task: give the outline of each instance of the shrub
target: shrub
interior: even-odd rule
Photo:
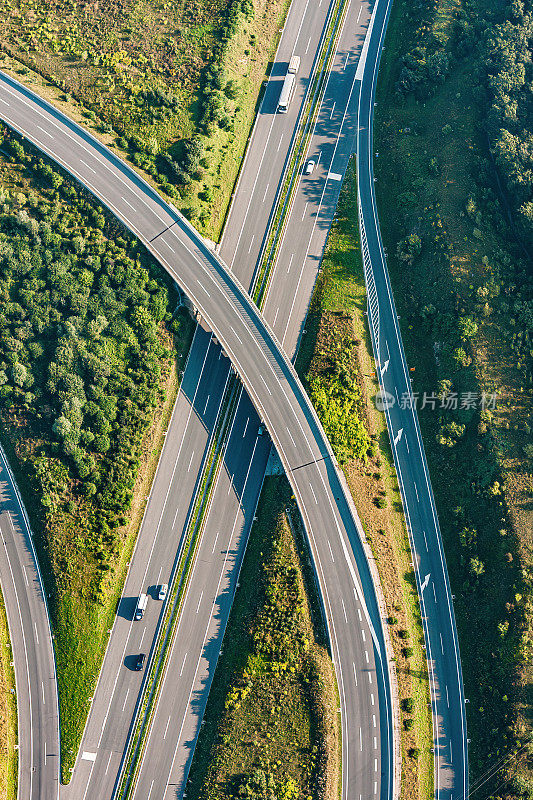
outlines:
[[[402,710],[406,713],[412,713],[414,708],[414,703],[413,698],[409,697],[401,700],[401,706]]]

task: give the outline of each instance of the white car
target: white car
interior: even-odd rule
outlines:
[[[162,584],[159,586],[158,593],[158,600],[162,600],[161,601],[165,599],[168,591],[168,585],[166,584]]]
[[[314,160],[309,160],[306,165],[304,173],[306,175],[311,175],[315,169],[316,163]]]

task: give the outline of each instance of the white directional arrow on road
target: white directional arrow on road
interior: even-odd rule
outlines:
[[[430,573],[427,573],[425,577],[421,587],[421,594],[427,586],[429,582],[430,577]]]
[[[393,441],[395,446],[396,445],[399,443],[403,433],[403,428],[400,428],[396,436]]]
[[[383,374],[387,371],[390,359],[387,359],[381,368],[381,377],[383,377]]]

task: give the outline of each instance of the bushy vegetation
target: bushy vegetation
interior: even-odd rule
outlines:
[[[224,642],[224,654],[220,660],[208,704],[206,722],[199,739],[186,793],[204,800],[225,800],[231,798],[263,798],[267,800],[295,800],[302,797],[315,798],[334,797],[338,774],[338,746],[334,679],[330,658],[315,638],[316,634],[310,615],[296,543],[285,516],[285,508],[292,505],[286,478],[269,478],[266,483],[240,577],[240,588],[233,606]],[[320,614],[313,577],[309,571],[306,585],[316,612]],[[319,626],[318,639],[323,642],[323,631]]]
[[[178,0],[174,4],[152,0],[143,2],[103,0],[96,5],[65,0],[15,0],[15,4],[0,0],[0,48],[6,55],[2,63],[72,114],[82,112],[82,121],[100,132],[106,140],[121,149],[139,169],[143,169],[196,226],[213,238],[219,236],[236,179],[268,65],[277,43],[289,0]]]
[[[429,688],[418,597],[397,479],[383,413],[376,409],[374,397],[379,388],[366,316],[367,300],[359,236],[355,166],[353,162],[348,166],[323,259],[320,277],[314,292],[297,361],[297,369],[306,381],[319,416],[333,442],[377,565],[387,610],[403,724],[401,740],[402,766],[401,800],[418,800],[433,797],[432,723],[429,708]],[[333,414],[330,403],[321,399],[328,389],[333,397]],[[355,443],[349,439],[354,426],[357,433]],[[316,382],[324,388],[319,395],[316,390]]]
[[[354,350],[355,344],[352,338],[336,341],[328,352],[324,354],[325,358],[319,366],[316,361],[313,372],[308,376],[308,382],[310,397],[323,425],[338,460],[342,464],[355,458],[365,461],[370,444],[370,439],[362,415],[362,399],[358,382],[359,378]]]
[[[17,0],[2,7],[0,34],[3,48],[21,59],[31,68],[35,67],[88,108],[119,134],[129,136],[137,134],[142,143],[155,149],[165,146],[186,125],[191,93],[197,89],[201,74],[222,31],[224,20],[239,0],[211,0],[204,2],[161,3],[151,0],[141,5],[130,1],[118,3],[107,0],[97,5],[66,0]]]
[[[483,33],[482,58],[486,73],[485,77],[490,107],[487,117],[489,136],[496,162],[504,181],[505,189],[521,234],[526,241],[529,249],[533,244],[533,178],[531,174],[531,160],[533,149],[533,106],[531,101],[529,84],[533,38],[532,3],[517,1],[501,7],[486,19]],[[469,28],[465,25],[465,39],[475,47],[476,41]]]
[[[510,170],[517,182],[499,179],[506,169],[499,142],[508,140],[511,129],[524,162],[531,132],[521,75],[527,55],[529,12],[521,3],[497,4],[476,0],[437,0],[430,5],[401,2],[393,9],[378,101],[376,171],[379,212],[409,360],[415,367],[413,392],[433,398],[420,413],[453,588],[468,705],[471,780],[480,780],[501,758],[500,769],[482,791],[497,797],[532,797],[530,700],[532,607],[531,515],[532,463],[531,421],[533,290],[523,213],[528,184],[516,163]],[[399,52],[439,52],[449,66],[443,79],[405,82],[404,65],[396,63]],[[404,258],[405,242],[416,234],[421,246]],[[495,405],[481,402],[482,393],[498,395]]]
[[[175,356],[172,332],[180,335],[180,320],[172,316],[177,294],[170,281],[130,236],[109,219],[93,200],[10,133],[1,130],[0,249],[0,409],[3,434],[24,487],[31,490],[29,501],[53,612],[61,709],[63,750],[68,764],[81,731],[114,611],[113,600],[121,584],[116,571],[131,531],[132,503],[140,465],[145,459],[146,435],[165,394]]]

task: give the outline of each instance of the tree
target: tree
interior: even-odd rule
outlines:
[[[399,242],[397,246],[397,255],[401,260],[406,262],[410,265],[412,265],[416,256],[420,253],[422,246],[422,242],[420,238],[416,233],[412,233]]]
[[[70,434],[72,429],[72,424],[65,416],[61,415],[62,416],[58,417],[52,427],[53,432],[59,437],[63,439],[67,438]]]
[[[12,369],[12,373],[13,381],[16,386],[22,387],[26,383],[28,376],[28,370],[22,363],[16,362]]]
[[[470,569],[473,575],[478,579],[485,571],[485,567],[482,561],[478,557],[474,557],[470,559]]]
[[[464,340],[472,339],[476,336],[478,329],[478,325],[476,321],[471,317],[461,317],[458,322],[458,327],[461,338]]]

